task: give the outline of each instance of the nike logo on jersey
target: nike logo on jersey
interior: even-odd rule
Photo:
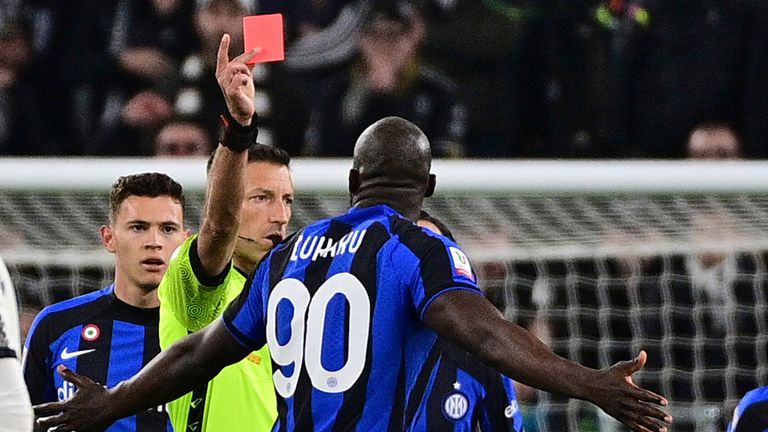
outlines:
[[[66,348],[62,351],[60,356],[62,360],[66,360],[70,359],[86,354],[90,353],[95,351],[95,349],[81,350],[79,351],[69,352],[67,347],[64,347]]]

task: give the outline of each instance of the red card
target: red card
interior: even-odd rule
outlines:
[[[244,50],[247,52],[255,48],[261,48],[261,52],[247,63],[251,64],[265,62],[284,60],[285,56],[284,50],[283,19],[282,14],[268,14],[266,15],[247,16],[243,18],[244,40]]]

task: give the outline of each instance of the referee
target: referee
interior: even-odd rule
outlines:
[[[160,301],[160,345],[163,350],[188,334],[200,330],[220,316],[228,304],[238,297],[244,286],[248,275],[256,268],[258,262],[285,236],[293,199],[293,188],[289,167],[289,154],[278,148],[255,143],[257,132],[253,82],[247,62],[254,53],[246,53],[229,61],[227,56],[230,36],[224,35],[218,52],[216,76],[230,111],[224,116],[220,144],[209,162],[208,185],[205,214],[198,234],[189,237],[174,254],[158,290]],[[277,414],[269,350],[265,347],[252,352],[235,364],[225,368],[217,376],[168,404],[171,421],[176,431],[213,432],[270,432]]]

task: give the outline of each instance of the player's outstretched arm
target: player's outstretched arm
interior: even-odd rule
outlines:
[[[75,384],[78,390],[73,398],[65,401],[43,404],[34,407],[38,426],[42,430],[53,428],[60,432],[72,431],[85,432],[95,432],[102,431],[116,420],[175,399],[213,378],[224,367],[243,359],[249,353],[227,331],[221,318],[202,330],[187,336],[156,357],[135,376],[111,389],[106,389],[88,378],[60,366],[59,372],[64,379]]]
[[[672,418],[658,407],[668,404],[665,398],[635,385],[630,377],[645,364],[646,356],[643,351],[635,360],[618,363],[603,370],[590,369],[558,356],[526,330],[504,319],[494,306],[475,293],[461,290],[454,290],[437,297],[426,310],[424,316],[425,323],[435,330],[438,334],[458,344],[485,363],[506,375],[525,384],[547,391],[560,393],[570,397],[591,401],[632,430],[637,432],[665,431]]]
[[[205,216],[202,222],[197,242],[198,253],[203,269],[207,276],[215,276],[221,274],[226,268],[232,257],[240,220],[240,213],[244,191],[244,172],[247,161],[247,151],[233,146],[226,146],[219,142],[209,174]],[[256,50],[244,53],[230,60],[228,56],[230,41],[229,35],[225,34],[222,38],[217,55],[216,78],[225,99],[230,117],[230,128],[251,135],[254,143],[257,131],[255,122],[254,89],[251,66],[245,63],[258,54]]]

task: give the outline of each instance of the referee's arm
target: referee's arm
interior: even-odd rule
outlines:
[[[226,271],[233,254],[241,217],[242,200],[245,193],[245,168],[247,164],[247,149],[232,145],[224,138],[220,138],[208,175],[208,184],[205,215],[201,225],[197,242],[197,253],[205,275],[211,277],[219,275]],[[253,139],[246,139],[246,145],[255,139],[257,132],[255,105],[253,100],[254,86],[251,71],[252,67],[245,64],[256,54],[252,52],[243,54],[229,61],[228,55],[230,38],[226,34],[222,39],[217,55],[216,78],[227,103],[229,118],[222,127],[250,131]]]
[[[64,368],[58,369],[63,377],[77,386],[78,390],[73,398],[66,401],[43,404],[35,407],[39,427],[44,431],[54,427],[58,431],[94,432],[103,430],[116,420],[175,399],[215,377],[221,369],[246,357],[249,351],[232,337],[220,318],[202,330],[189,335],[162,352],[133,377],[108,390],[88,378]]]
[[[671,418],[656,406],[668,404],[665,398],[633,385],[630,376],[645,364],[645,353],[632,361],[622,362],[603,370],[596,370],[588,368],[556,355],[549,348],[523,328],[507,321],[491,303],[475,293],[463,290],[453,290],[436,297],[424,312],[424,321],[442,337],[454,342],[479,358],[483,362],[515,380],[549,392],[556,392],[567,396],[591,401],[635,431],[664,431]]]

